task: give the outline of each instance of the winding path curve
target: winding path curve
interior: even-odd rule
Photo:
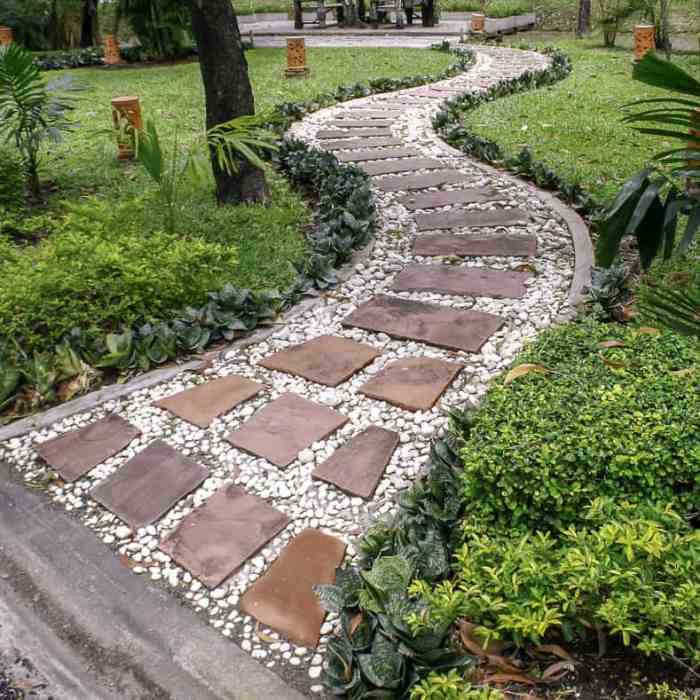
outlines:
[[[345,282],[259,342],[230,350],[202,372],[188,372],[1,444],[0,455],[20,470],[27,482],[46,484],[51,499],[75,514],[134,571],[170,589],[262,663],[318,693],[322,646],[335,621],[321,619],[305,596],[306,579],[326,578],[371,517],[393,511],[395,496],[415,479],[427,461],[431,438],[446,426],[444,408],[480,399],[490,379],[509,365],[527,339],[569,312],[590,271],[590,247],[581,221],[561,204],[526,184],[468,159],[439,140],[430,127],[432,115],[449,95],[485,89],[502,78],[545,66],[548,59],[534,52],[478,47],[476,64],[466,74],[428,86],[356,100],[317,112],[292,128],[293,134],[364,168],[374,177],[382,230]],[[177,395],[198,385],[196,393]]]

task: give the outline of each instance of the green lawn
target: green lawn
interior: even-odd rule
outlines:
[[[183,153],[204,130],[203,90],[197,63],[168,66],[114,70],[92,69],[65,71],[86,86],[74,114],[80,126],[45,160],[42,177],[52,188],[48,207],[10,218],[0,209],[0,335],[16,341],[27,351],[48,349],[75,325],[99,334],[123,325],[169,316],[186,305],[203,305],[207,294],[227,282],[256,289],[285,286],[293,278],[291,264],[304,256],[304,230],[311,218],[307,204],[280,178],[271,174],[272,206],[217,207],[211,181],[182,183],[175,235],[163,233],[164,213],[154,186],[138,164],[118,164],[111,132],[111,98],[120,95],[140,95],[145,119],[155,119],[167,152],[177,140]],[[258,110],[264,112],[283,101],[307,99],[340,85],[380,77],[393,77],[440,72],[453,61],[447,54],[417,49],[310,49],[308,59],[312,76],[306,80],[283,78],[285,55],[282,49],[257,49],[247,53]]]
[[[535,156],[572,180],[580,182],[596,199],[603,201],[613,198],[623,181],[644,167],[650,155],[665,148],[663,138],[643,136],[620,122],[622,106],[638,98],[663,96],[666,92],[631,81],[631,51],[624,49],[603,49],[597,40],[563,40],[552,44],[565,51],[572,61],[574,70],[568,78],[552,86],[496,100],[467,114],[465,122],[473,132],[498,142],[510,155],[529,145]],[[673,57],[678,64],[697,73],[698,61],[696,57]]]

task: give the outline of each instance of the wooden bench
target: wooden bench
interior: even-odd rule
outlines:
[[[396,28],[403,28],[404,24],[404,13],[409,26],[413,24],[413,13],[420,8],[422,26],[431,27],[436,24],[435,9],[435,4],[434,0],[417,0],[414,2],[404,2],[404,0],[374,0],[371,4],[370,14],[375,27],[378,27],[379,19],[379,14],[385,14],[390,12],[394,12],[396,17]]]
[[[337,19],[337,23],[341,23],[344,18],[346,4],[342,2],[335,3],[322,0],[315,0],[310,2],[302,0],[293,0],[293,7],[294,27],[302,30],[305,24],[310,24],[317,25],[321,28],[327,27],[327,14],[334,13]],[[304,11],[315,13],[315,19],[310,21],[304,21],[303,17]]]

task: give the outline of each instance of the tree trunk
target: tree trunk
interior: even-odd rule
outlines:
[[[201,72],[205,90],[206,110],[206,125],[208,129],[240,116],[254,114],[254,100],[236,16],[230,0],[189,0],[192,12],[192,30],[198,46]],[[243,159],[237,159],[238,173],[229,174],[219,167],[218,159],[212,151],[211,159],[217,190],[217,199],[222,204],[232,204],[266,201],[269,193],[264,173]]]
[[[582,38],[591,34],[591,0],[579,0],[578,9],[578,14],[576,34],[577,38]]]
[[[80,46],[84,48],[96,45],[98,43],[99,24],[98,19],[98,10],[99,0],[83,0],[81,11],[81,33]]]

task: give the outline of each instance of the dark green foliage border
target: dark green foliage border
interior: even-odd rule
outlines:
[[[564,201],[585,216],[596,215],[603,208],[577,183],[573,183],[558,174],[543,162],[535,160],[530,149],[526,146],[515,156],[507,158],[500,145],[492,140],[476,135],[463,125],[463,117],[465,113],[496,99],[555,83],[567,77],[572,69],[570,60],[560,49],[547,48],[540,51],[551,58],[551,64],[546,68],[526,72],[516,78],[503,79],[484,92],[467,94],[447,100],[444,108],[433,117],[433,128],[449,144],[469,156],[493,165],[504,168],[523,178],[530,180],[543,189],[553,191]]]
[[[295,281],[285,290],[276,289],[257,292],[227,284],[221,290],[210,293],[208,302],[201,308],[186,307],[173,318],[124,329],[96,341],[89,340],[80,329],[74,329],[53,352],[29,358],[0,336],[0,411],[8,407],[23,388],[30,396],[27,402],[35,409],[58,401],[57,387],[79,375],[89,367],[126,372],[144,371],[182,356],[201,352],[210,344],[223,341],[229,342],[263,325],[270,325],[280,313],[307,297],[337,284],[336,269],[350,260],[352,253],[368,244],[376,230],[375,206],[369,177],[357,167],[340,163],[335,156],[294,140],[282,139],[274,158],[276,166],[294,187],[318,203],[314,230],[307,235],[308,253],[296,271]],[[466,70],[474,63],[474,53],[464,48],[452,49],[444,42],[431,48],[455,54],[456,61],[440,74],[416,76],[398,79],[375,79],[366,84],[343,86],[307,102],[286,103],[278,105],[266,126],[282,134],[295,121],[312,112],[333,104],[372,94],[393,91],[446,79]]]

